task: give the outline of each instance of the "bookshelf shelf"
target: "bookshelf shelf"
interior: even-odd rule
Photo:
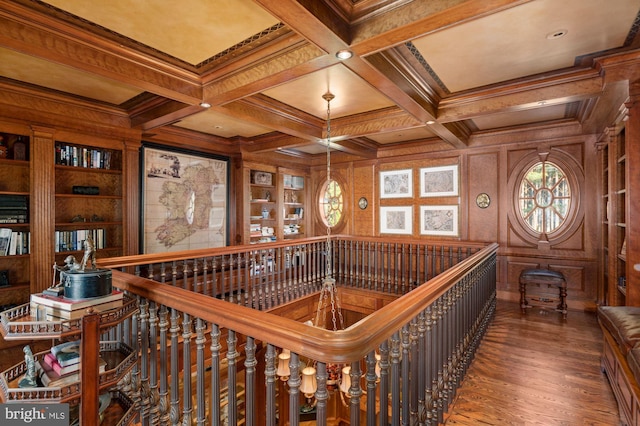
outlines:
[[[17,198],[24,200],[25,205],[18,208],[25,210],[21,221],[10,219],[7,212],[1,214],[0,222],[0,228],[10,229],[11,233],[21,234],[22,251],[10,252],[10,245],[7,245],[5,250],[0,257],[0,271],[6,271],[4,276],[8,279],[9,287],[5,287],[0,295],[0,306],[4,307],[24,303],[26,297],[28,297],[29,291],[24,289],[24,284],[30,282],[30,275],[31,257],[29,252],[30,222],[28,207],[30,203],[30,175],[31,163],[27,155],[26,160],[6,158],[0,159],[0,205],[9,208],[4,201]],[[29,142],[29,137],[13,133],[1,132],[0,137],[10,145],[20,139]]]
[[[28,369],[24,360],[0,374],[0,389],[4,402],[51,402],[62,403],[79,401],[81,397],[81,383],[78,375],[77,379],[64,384],[60,386],[27,388],[18,388],[18,382]],[[108,390],[126,375],[135,364],[136,357],[132,348],[120,342],[100,342],[100,355],[106,362],[106,367],[104,372],[100,374],[98,382],[100,391]],[[34,354],[35,363],[43,363],[45,355],[50,351],[45,351]]]
[[[82,318],[70,320],[50,321],[37,321],[31,313],[31,304],[27,303],[5,311],[0,313],[0,332],[5,340],[42,340],[68,338],[72,338],[82,333]],[[137,303],[135,299],[125,297],[121,307],[99,313],[101,330],[105,331],[137,312]]]
[[[98,409],[92,409],[92,405],[87,402],[80,404],[87,396],[95,395],[96,401],[104,398],[106,404],[104,411],[100,409],[100,417],[106,424],[121,425],[129,425],[134,419],[134,403],[128,396],[115,388],[132,370],[137,360],[137,352],[124,342],[116,340],[100,341],[100,336],[107,336],[112,340],[117,333],[111,332],[138,312],[137,300],[123,295],[121,305],[95,314],[91,309],[91,305],[82,305],[85,314],[78,319],[57,321],[47,320],[34,320],[31,302],[0,312],[0,333],[7,342],[24,340],[39,351],[33,357],[33,363],[41,375],[43,358],[51,351],[51,340],[67,341],[81,339],[80,368],[69,377],[69,382],[58,382],[58,386],[18,387],[30,367],[24,360],[0,373],[0,400],[5,403],[18,402],[51,403],[70,403],[71,419],[90,420],[98,420]],[[104,370],[98,368],[100,358],[104,361]],[[44,348],[42,344],[48,340],[50,344]],[[38,378],[38,385],[42,385],[42,380]],[[84,300],[71,303],[85,303]],[[39,307],[36,316],[41,313]]]

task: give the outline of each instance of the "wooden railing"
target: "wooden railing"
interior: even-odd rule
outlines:
[[[139,365],[125,386],[138,402],[141,424],[240,424],[255,425],[296,424],[312,416],[318,425],[335,424],[341,419],[352,424],[441,424],[495,306],[495,268],[497,246],[468,243],[432,243],[334,236],[329,251],[323,238],[300,240],[291,245],[277,243],[155,255],[145,255],[101,261],[101,266],[114,267],[113,285],[139,298],[140,312],[129,327],[140,354]],[[340,292],[358,288],[376,294],[395,295],[396,299],[343,330],[332,331],[273,314],[276,307],[294,306],[293,302],[316,297],[326,273],[326,254],[331,253],[330,267]],[[313,412],[301,414],[300,374],[304,363],[317,368],[317,388]],[[337,366],[350,365],[351,388],[346,398],[331,381]],[[278,354],[290,350],[290,375],[285,385],[276,374]]]

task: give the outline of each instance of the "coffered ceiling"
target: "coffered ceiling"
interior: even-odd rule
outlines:
[[[327,104],[321,96],[329,90],[336,96],[331,102],[332,134],[335,149],[366,158],[376,157],[379,148],[407,143],[438,147],[462,148],[473,145],[475,134],[522,126],[575,122],[587,132],[596,131],[597,121],[607,115],[605,98],[620,96],[621,85],[608,84],[597,58],[638,53],[639,0],[402,0],[156,0],[151,2],[134,0],[0,0],[0,76],[4,84],[29,87],[73,101],[87,102],[121,113],[145,135],[176,127],[212,136],[211,142],[258,152],[277,150],[306,158],[325,151]],[[342,48],[351,51],[354,57],[341,61],[335,55]]]

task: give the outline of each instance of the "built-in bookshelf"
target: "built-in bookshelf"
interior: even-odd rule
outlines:
[[[249,186],[249,237],[248,242],[252,244],[276,241],[278,229],[277,224],[277,190],[276,186],[277,180],[277,176],[275,172],[263,170],[252,169],[248,172],[250,181]]]
[[[602,184],[603,192],[602,205],[604,218],[602,229],[603,253],[605,260],[602,268],[605,291],[606,304],[613,306],[623,305],[632,306],[640,306],[640,283],[632,278],[637,272],[633,270],[640,256],[631,236],[633,235],[632,228],[637,225],[633,217],[637,211],[640,202],[632,194],[637,191],[637,174],[638,152],[629,148],[628,110],[622,107],[616,124],[608,128],[603,138],[604,143],[600,144],[600,153],[603,166]]]
[[[245,183],[244,187],[248,189],[245,196],[243,219],[245,232],[242,240],[244,244],[252,244],[294,239],[308,236],[306,223],[308,223],[307,198],[308,189],[306,173],[300,170],[252,164],[245,166],[243,179]]]
[[[0,311],[23,302],[29,295],[30,253],[30,219],[29,215],[30,185],[29,136],[8,132],[0,132]]]
[[[284,239],[290,239],[304,237],[306,229],[305,224],[305,211],[306,203],[305,180],[304,176],[292,174],[282,173],[283,183],[283,235]]]
[[[99,253],[100,258],[123,255],[123,209],[122,154],[121,150],[75,144],[67,142],[55,142],[55,224],[54,251],[59,254],[55,262],[60,263],[66,255],[83,251],[83,242],[90,237]]]

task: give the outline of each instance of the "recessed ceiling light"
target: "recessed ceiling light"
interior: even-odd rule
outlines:
[[[560,29],[551,32],[546,35],[546,38],[550,40],[556,39],[560,38],[564,36],[568,33],[568,30],[564,29]]]
[[[435,124],[435,121],[433,120],[429,120],[425,123],[428,125],[432,125]]]
[[[353,52],[349,50],[345,49],[344,49],[342,50],[341,50],[336,53],[336,57],[341,60],[344,60],[349,59],[353,56]]]
[[[201,107],[206,108],[210,108],[211,106],[211,104],[207,102],[201,102],[200,105]]]

